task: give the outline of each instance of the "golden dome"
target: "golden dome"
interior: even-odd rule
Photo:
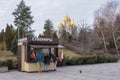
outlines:
[[[76,24],[74,22],[72,25],[72,28],[75,28],[76,26]]]
[[[69,27],[72,25],[70,24],[72,23],[68,22],[67,21],[66,26],[70,26]]]
[[[66,21],[70,21],[71,19],[68,15],[63,19]]]
[[[63,28],[65,26],[61,23],[63,22],[59,23],[58,27],[59,25],[59,28]]]

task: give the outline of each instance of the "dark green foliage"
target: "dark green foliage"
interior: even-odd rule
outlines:
[[[112,55],[92,55],[94,56],[89,56],[75,57],[72,58],[66,57],[65,56],[62,62],[58,62],[58,66],[72,65],[78,65],[85,64],[89,64],[102,63],[112,62],[116,62],[120,59],[116,56]]]
[[[18,41],[17,43],[17,38],[16,35],[11,44],[11,49],[10,47],[11,53],[12,51],[14,55],[17,55],[17,45]]]
[[[13,61],[11,60],[7,60],[6,63],[8,67],[9,70],[14,68],[13,67],[12,64],[13,66]]]
[[[53,38],[57,38],[58,40],[57,32],[56,30],[53,34]]]
[[[44,33],[43,31],[44,37],[50,38],[53,38],[53,31],[54,33],[53,25],[52,21],[49,19],[48,18],[45,22],[44,27]]]
[[[61,34],[60,37],[60,41],[61,39],[62,43],[67,42],[71,42],[72,40],[72,34],[71,36],[68,32],[67,33],[65,29],[63,29]]]
[[[3,42],[4,40],[4,32],[5,34],[4,29],[2,29],[0,33],[0,42]]]
[[[15,10],[12,14],[15,18],[14,23],[16,27],[17,25],[19,32],[19,36],[17,37],[21,38],[26,37],[33,35],[34,30],[31,29],[31,25],[34,21],[33,20],[33,16],[31,16],[31,14],[30,7],[25,5],[25,2],[22,0],[18,6],[17,4],[17,9],[15,9]]]
[[[107,62],[107,57],[103,55],[99,55],[98,57],[97,55],[97,63],[103,63]]]
[[[97,57],[95,56],[86,56],[82,58],[84,59],[83,60],[82,64],[92,64],[97,62]]]
[[[3,66],[1,67],[6,66],[7,66],[9,70],[13,69],[17,69],[17,61],[15,60],[8,60],[4,61],[0,61],[0,66]]]
[[[8,25],[8,23],[5,31],[5,37],[6,49],[9,50],[10,50],[12,41],[15,35],[13,26],[12,25]]]

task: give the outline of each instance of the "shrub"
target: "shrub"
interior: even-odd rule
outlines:
[[[76,61],[76,65],[78,65],[82,64],[84,60],[83,57],[79,57]]]
[[[116,62],[120,59],[116,56],[112,55],[89,55],[89,56],[75,57],[72,58],[66,57],[65,56],[62,62],[58,62],[58,66],[72,65],[76,65],[85,64],[90,64],[101,63],[112,62]]]
[[[103,63],[107,62],[107,57],[103,55],[98,55],[97,58],[97,63]]]
[[[114,55],[105,56],[107,57],[107,62],[116,62],[120,59],[116,56]]]
[[[85,64],[92,64],[97,62],[97,57],[95,56],[88,56],[86,57],[85,58]]]
[[[18,68],[17,67],[17,60],[7,60],[3,61],[0,61],[0,66],[8,66],[8,68],[9,70],[14,69]]]

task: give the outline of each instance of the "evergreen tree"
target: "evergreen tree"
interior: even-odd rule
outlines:
[[[15,11],[11,14],[15,17],[14,22],[15,26],[19,27],[18,28],[18,32],[19,30],[18,35],[19,35],[18,38],[28,37],[32,35],[33,35],[34,30],[32,30],[31,25],[33,22],[34,24],[33,17],[32,15],[31,17],[31,13],[30,9],[32,9],[28,6],[26,6],[24,1],[22,0],[18,6],[17,4],[17,9],[15,9]]]
[[[17,37],[16,35],[12,41],[10,50],[12,51],[10,52],[13,52],[15,56],[17,53]]]
[[[51,20],[49,19],[48,19],[45,21],[44,28],[45,31],[43,32],[44,36],[44,37],[53,38],[53,30],[54,32],[53,28],[53,24]]]
[[[11,43],[13,39],[15,34],[14,33],[14,29],[12,25],[8,25],[8,23],[6,28],[5,35],[5,39],[6,49],[9,50],[10,50],[11,46]]]
[[[44,38],[44,35],[40,34],[39,33],[38,38]]]
[[[4,29],[2,29],[2,31],[0,33],[0,42],[3,42],[4,40]]]
[[[57,38],[58,40],[57,32],[56,30],[53,34],[53,38]]]

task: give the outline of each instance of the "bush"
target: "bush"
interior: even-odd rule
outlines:
[[[88,57],[84,57],[84,61],[83,64],[92,64],[97,62],[97,57],[95,56],[86,56]]]
[[[89,56],[75,57],[72,58],[66,57],[65,56],[62,62],[58,62],[58,66],[72,65],[76,65],[85,64],[90,64],[101,63],[112,62],[116,62],[120,59],[116,56],[112,55],[89,55]]]
[[[4,61],[0,61],[0,66],[8,66],[9,71],[10,70],[13,69],[17,69],[17,60],[6,60]]]
[[[108,59],[106,56],[102,55],[98,55],[97,58],[97,63],[103,63],[107,62],[107,58]]]
[[[120,59],[116,56],[112,55],[113,56],[110,55],[108,56],[107,57],[107,62],[116,62]]]

